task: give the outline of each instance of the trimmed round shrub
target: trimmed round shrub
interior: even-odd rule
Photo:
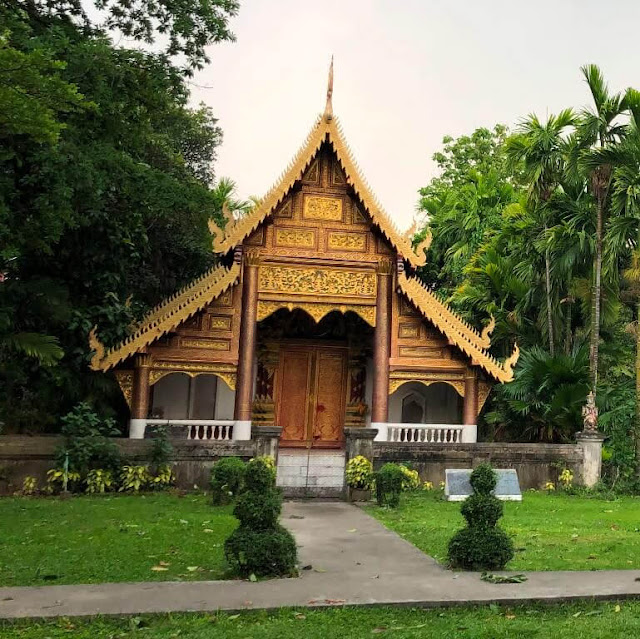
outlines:
[[[472,472],[470,476],[470,483],[474,493],[482,495],[490,495],[497,485],[497,475],[489,463],[481,463]]]
[[[488,496],[476,493],[468,497],[463,503],[461,509],[461,513],[469,525],[489,527],[494,527],[503,514],[503,504],[498,499],[491,495]]]
[[[243,577],[255,576],[260,577],[293,575],[296,569],[297,555],[296,544],[291,534],[279,524],[270,529],[257,531],[241,526],[228,538],[225,544],[225,553],[227,560],[239,575]]]
[[[462,503],[461,512],[467,522],[467,526],[455,534],[449,542],[448,553],[449,564],[453,567],[468,570],[500,570],[513,558],[514,550],[512,541],[508,536],[497,524],[503,513],[503,504],[492,494],[497,482],[497,476],[489,464],[481,464],[471,473],[470,482],[474,492]]]
[[[490,528],[484,528],[466,527],[455,534],[449,543],[449,559],[452,567],[475,571],[500,570],[512,559],[514,551],[512,541],[500,527]]]
[[[282,505],[282,495],[275,485],[276,474],[274,465],[271,459],[258,457],[247,463],[244,477],[246,489],[238,499],[233,514],[238,518],[240,525],[225,542],[225,554],[229,563],[240,576],[272,577],[292,575],[295,571],[297,559],[297,551],[295,541],[291,534],[278,523]]]
[[[246,489],[250,491],[263,491],[275,488],[276,478],[276,474],[275,469],[272,464],[262,457],[252,458],[246,465],[245,480]]]
[[[243,524],[254,530],[264,530],[276,526],[282,506],[282,495],[277,491],[273,490],[265,492],[248,491],[242,494],[237,500],[234,508],[233,513]]]
[[[214,464],[211,470],[211,477],[210,484],[212,492],[212,501],[214,505],[221,505],[231,503],[236,496],[241,492],[244,486],[244,479],[247,464],[237,457],[227,457],[221,459]]]
[[[398,506],[400,501],[400,496],[403,490],[405,479],[405,470],[400,465],[392,463],[385,463],[375,475],[376,494],[377,502],[380,506],[386,505],[394,508]]]

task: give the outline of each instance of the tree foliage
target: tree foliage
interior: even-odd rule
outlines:
[[[107,377],[88,373],[88,332],[99,324],[103,341],[109,345],[125,337],[131,324],[148,308],[206,269],[212,261],[207,223],[210,216],[222,221],[222,206],[214,187],[213,163],[223,135],[209,107],[191,108],[185,75],[165,53],[159,54],[116,47],[96,25],[90,22],[79,2],[30,2],[0,6],[0,22],[5,27],[0,40],[0,338],[0,417],[10,428],[36,430],[54,428],[56,420],[79,401],[90,401],[106,416],[127,413],[115,383]],[[105,17],[145,42],[172,33],[180,40],[170,46],[169,54],[186,54],[194,65],[201,59],[204,44],[230,38],[225,16],[234,14],[235,2],[191,3],[148,3],[143,0],[131,3],[97,2]],[[191,20],[200,25],[191,33]]]

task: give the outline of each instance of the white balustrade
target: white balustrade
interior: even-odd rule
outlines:
[[[164,419],[147,419],[147,425],[180,426],[185,426],[186,439],[197,441],[229,441],[233,439],[233,427],[235,422],[232,420],[216,420],[172,419],[168,420]]]
[[[383,441],[398,443],[444,443],[449,444],[458,443],[475,442],[475,437],[466,437],[466,430],[471,430],[468,426],[443,424],[419,424],[397,423],[387,423],[387,438]]]

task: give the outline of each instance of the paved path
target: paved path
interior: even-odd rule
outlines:
[[[640,597],[640,571],[548,572],[527,573],[529,581],[519,584],[489,584],[481,581],[476,573],[455,573],[447,570],[358,508],[342,502],[286,502],[282,522],[292,530],[300,547],[301,566],[312,565],[311,569],[303,570],[300,578],[255,583],[239,581],[127,583],[114,584],[0,588],[0,617],[35,617],[154,613],[161,612],[233,610],[290,606],[365,605],[379,604],[421,606],[433,606],[496,601],[506,603],[530,600],[567,600],[579,598],[615,598]]]

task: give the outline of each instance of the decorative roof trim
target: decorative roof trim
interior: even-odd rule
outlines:
[[[426,262],[425,252],[430,242],[429,234],[414,253],[410,239],[400,232],[373,193],[363,176],[344,137],[338,118],[334,116],[330,118],[319,116],[302,146],[282,175],[254,209],[241,219],[226,225],[224,232],[214,224],[210,224],[210,229],[215,235],[213,242],[213,250],[217,253],[226,253],[243,242],[274,210],[283,200],[296,181],[300,180],[324,141],[330,142],[347,177],[347,181],[361,200],[373,222],[398,252],[414,267],[423,266]]]
[[[89,335],[90,347],[95,352],[89,366],[94,370],[107,371],[132,355],[139,352],[147,346],[175,328],[238,282],[241,270],[239,264],[234,263],[229,269],[223,266],[215,266],[200,277],[157,306],[145,316],[138,326],[135,332],[114,348],[106,350],[97,338],[95,326]]]
[[[485,350],[490,344],[489,335],[495,323],[492,317],[492,322],[483,330],[482,335],[447,307],[415,277],[408,277],[401,273],[398,277],[398,286],[402,292],[428,320],[432,322],[448,339],[470,357],[473,363],[482,367],[487,373],[500,382],[510,382],[513,378],[513,369],[519,357],[519,349],[516,343],[512,355],[502,364]]]

